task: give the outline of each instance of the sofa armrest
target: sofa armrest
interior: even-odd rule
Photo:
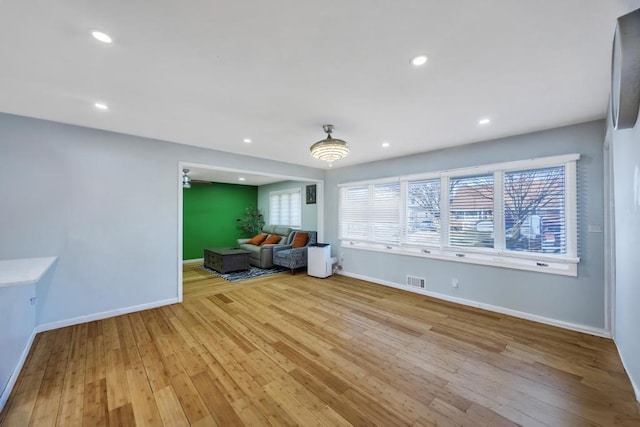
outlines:
[[[251,238],[245,238],[241,239],[237,239],[237,244],[239,247],[239,245],[247,243],[250,239]]]
[[[277,244],[267,244],[262,246],[261,244],[259,253],[260,255],[260,261],[261,265],[268,266],[272,266],[273,252],[278,246]]]
[[[302,253],[304,254],[304,258],[306,259],[306,255],[308,251],[308,247],[307,246],[303,246],[305,247],[293,248],[291,249],[291,253],[294,254]]]
[[[292,248],[292,245],[288,244],[290,245],[278,245],[274,247],[273,252],[274,254],[280,251],[290,249]]]

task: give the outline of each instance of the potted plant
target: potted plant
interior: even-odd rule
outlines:
[[[245,213],[243,217],[236,219],[239,228],[244,236],[250,237],[259,234],[265,224],[264,216],[260,209],[254,206],[250,206],[245,209]]]

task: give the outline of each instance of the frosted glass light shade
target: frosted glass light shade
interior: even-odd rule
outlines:
[[[341,159],[349,154],[349,149],[347,146],[345,141],[332,138],[328,138],[312,145],[310,149],[312,157],[325,161],[330,162]]]
[[[332,137],[331,133],[333,130],[333,125],[328,124],[323,125],[323,129],[327,134],[327,138],[316,143],[311,146],[310,149],[311,154],[314,158],[329,162],[330,163],[336,160],[343,158],[349,154],[349,149],[346,142],[343,140],[337,139]]]

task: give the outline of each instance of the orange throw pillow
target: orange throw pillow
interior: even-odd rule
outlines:
[[[261,245],[271,244],[275,244],[279,243],[282,237],[278,235],[269,235],[264,241]]]
[[[262,244],[263,240],[264,242],[266,238],[267,240],[267,234],[260,234],[255,236],[245,243],[258,246]]]
[[[297,232],[295,236],[292,244],[292,248],[298,248],[303,247],[307,244],[308,238],[308,233]]]

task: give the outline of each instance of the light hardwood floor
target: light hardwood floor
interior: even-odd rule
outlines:
[[[185,266],[184,303],[38,334],[20,377],[0,419],[0,426],[97,425],[201,426],[270,425],[379,425],[384,426],[469,425],[640,426],[639,408],[612,341],[454,304],[340,276],[320,280],[301,274],[282,274],[233,285],[191,266]]]

